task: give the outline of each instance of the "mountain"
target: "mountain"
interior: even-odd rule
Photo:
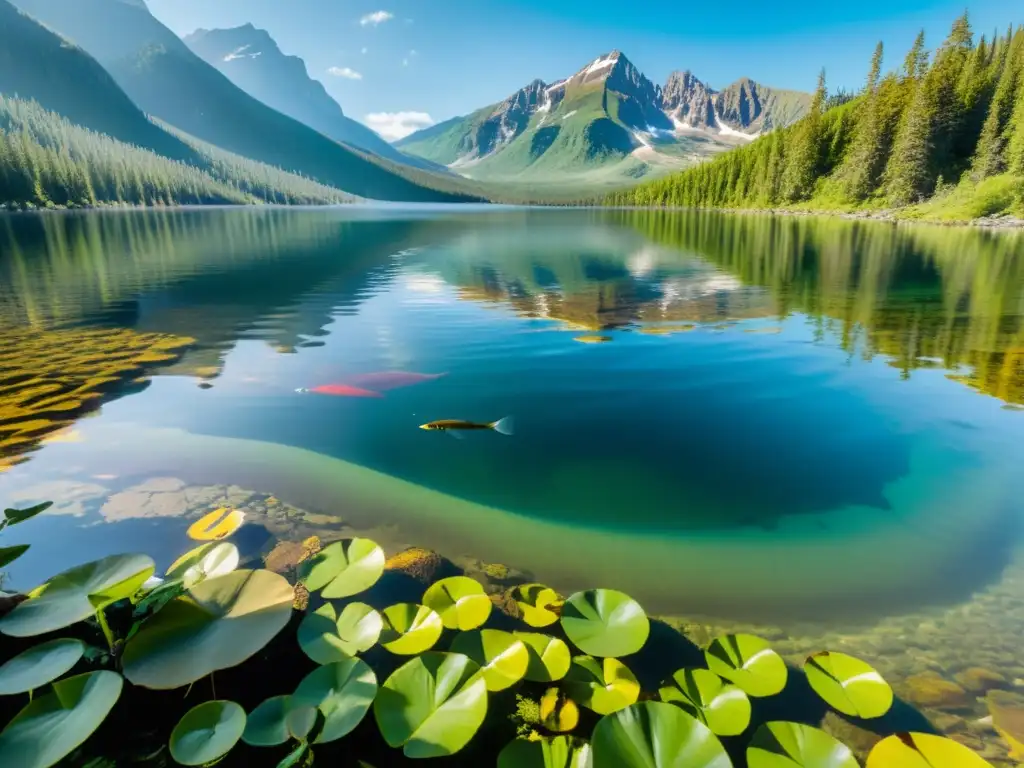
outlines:
[[[135,0],[17,0],[18,7],[66,37],[72,40],[98,60],[139,108],[184,132],[223,149],[298,174],[362,197],[409,201],[454,201],[476,199],[465,183],[449,175],[434,174],[398,164],[343,145],[254,99],[200,58]]]
[[[606,181],[629,179],[682,167],[704,156],[749,142],[761,133],[793,122],[808,110],[810,94],[776,90],[744,78],[718,93],[688,72],[673,72],[664,87],[655,85],[618,50],[597,58],[572,76],[549,85],[537,79],[499,103],[412,134],[395,144],[404,151],[446,165],[468,177],[484,179],[510,178],[540,180],[603,174]]]
[[[310,77],[302,58],[283,54],[268,32],[247,24],[236,28],[210,30],[200,29],[183,38],[184,43],[197,55],[224,75],[239,88],[268,106],[297,120],[331,138],[363,149],[390,160],[436,171],[444,169],[428,161],[403,154],[371,129],[345,116],[340,105],[329,95],[321,82]]]

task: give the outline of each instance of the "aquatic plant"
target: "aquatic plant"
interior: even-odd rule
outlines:
[[[80,747],[101,726],[121,699],[137,696],[136,688],[181,689],[209,676],[212,697],[189,708],[164,730],[169,756],[180,765],[208,765],[239,749],[278,749],[279,768],[312,764],[323,745],[345,739],[347,755],[358,754],[373,723],[384,744],[412,759],[449,756],[474,749],[473,761],[508,768],[729,768],[733,765],[720,736],[744,753],[749,767],[857,768],[852,752],[828,733],[806,724],[777,721],[751,726],[751,697],[775,696],[786,686],[790,670],[765,640],[748,634],[717,637],[703,650],[708,667],[678,669],[656,690],[645,692],[631,665],[641,670],[651,625],[641,606],[626,594],[608,589],[586,590],[563,599],[553,589],[535,584],[510,590],[508,603],[492,603],[481,584],[466,577],[443,578],[425,587],[419,602],[371,605],[385,590],[369,591],[385,573],[382,549],[366,538],[334,542],[300,564],[297,586],[271,571],[241,569],[238,549],[225,540],[244,518],[218,509],[189,530],[194,537],[213,539],[180,557],[159,580],[152,578],[153,562],[142,555],[117,555],[70,569],[35,589],[0,621],[0,633],[30,638],[57,631],[71,634],[34,645],[0,665],[0,696],[38,692],[0,733],[0,764],[49,768]],[[860,718],[880,717],[892,706],[892,690],[869,664],[839,652],[816,652],[803,666],[812,690],[835,712]],[[273,642],[277,659],[286,651],[316,664],[287,694],[271,695],[249,711],[230,699],[216,697],[213,672],[252,665],[251,685],[258,689],[265,681],[263,653]],[[880,741],[868,757],[867,768],[988,765],[962,745],[936,735],[894,734]],[[510,719],[521,723],[513,741],[484,744],[476,735]],[[293,597],[297,587],[311,591],[315,608],[294,622]],[[108,647],[93,648],[81,622],[98,624]],[[495,625],[528,627],[540,621],[551,633],[498,629]]]

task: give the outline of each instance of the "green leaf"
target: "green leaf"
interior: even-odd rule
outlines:
[[[209,764],[222,758],[237,744],[246,727],[246,715],[242,707],[233,701],[215,700],[202,703],[189,710],[181,719],[172,731],[169,744],[171,757],[179,764],[189,766],[199,766]]]
[[[394,672],[381,688],[374,703],[374,713],[381,735],[391,747],[403,747],[404,754],[411,758],[441,757],[457,753],[468,743],[484,721],[487,711],[487,690],[477,664],[462,654],[429,652],[411,660]]]
[[[554,738],[541,740],[535,739],[518,738],[507,745],[498,756],[497,768],[591,768],[592,764],[590,745],[580,740],[565,736],[559,736]]]
[[[439,580],[426,590],[423,597],[423,604],[439,614],[445,627],[449,629],[466,630],[474,629],[484,624],[489,616],[493,606],[482,585],[473,579],[463,576],[454,576]]]
[[[489,691],[498,691],[503,690],[520,681],[526,673],[529,661],[529,654],[524,643],[509,632],[489,629],[461,632],[453,641],[450,650],[467,656],[479,665]]]
[[[732,768],[732,764],[720,741],[706,726],[673,705],[659,702],[639,702],[601,719],[595,727],[591,741],[593,753],[593,768]]]
[[[355,595],[368,589],[376,583],[383,573],[385,561],[384,551],[374,542],[368,539],[354,538],[333,543],[299,565],[299,578],[311,592],[321,590],[325,599],[343,598]]]
[[[56,679],[73,668],[82,657],[85,651],[85,646],[80,640],[69,638],[59,638],[30,648],[0,666],[0,695],[11,695],[35,690]]]
[[[894,734],[878,742],[869,753],[865,768],[991,768],[990,764],[967,747],[951,739],[935,735],[914,732]]]
[[[213,511],[204,516],[190,526],[187,531],[188,538],[201,541],[214,541],[226,538],[231,535],[240,528],[244,521],[244,512],[240,510],[235,510],[224,507]]]
[[[205,580],[183,596],[172,601],[143,625],[141,630],[126,644],[122,660],[124,675],[134,684],[157,689],[169,689],[189,684],[217,670],[237,666],[260,650],[286,626],[291,616],[294,589],[282,576],[265,570],[238,570],[227,575]]]
[[[245,727],[241,737],[242,741],[252,746],[264,747],[277,746],[285,743],[289,738],[289,732],[286,721],[290,696],[282,695],[269,698],[264,701],[248,714]]]
[[[29,545],[17,545],[12,547],[0,547],[0,568],[5,567],[20,557],[30,548]]]
[[[427,607],[403,602],[389,607],[382,612],[383,628],[379,639],[384,648],[398,655],[412,655],[424,652],[432,647],[440,637],[443,630],[443,623],[437,613]]]
[[[53,504],[52,500],[24,509],[17,509],[9,508],[4,510],[4,517],[8,525],[15,525],[26,521],[50,508]]]
[[[112,603],[132,596],[153,573],[156,568],[151,558],[141,555],[114,555],[64,571],[28,594],[28,598],[0,620],[0,632],[17,637],[33,636],[57,630],[88,618]]]
[[[563,691],[556,687],[552,687],[547,689],[540,699],[539,706],[540,721],[544,728],[550,731],[560,733],[571,731],[579,724],[579,710],[575,702]]]
[[[332,603],[326,603],[314,612],[305,616],[297,631],[298,642],[306,655],[318,664],[327,664],[340,661],[365,651],[375,645],[381,634],[383,623],[380,613],[364,603],[347,604],[339,618]]]
[[[575,593],[567,599],[561,614],[561,624],[569,640],[587,655],[602,657],[617,657],[629,655],[638,651],[643,647],[649,634],[649,621],[640,605],[624,593],[607,589],[598,589]]]
[[[518,607],[525,623],[532,627],[542,627],[551,625],[558,621],[559,615],[554,609],[561,609],[563,602],[556,591],[542,584],[532,583],[515,587],[512,591],[512,596]]]
[[[168,569],[165,577],[169,580],[180,580],[186,588],[191,588],[206,579],[225,575],[237,569],[240,559],[240,553],[236,546],[229,542],[220,542],[214,541],[199,546],[191,550],[174,562]]]
[[[640,685],[636,678],[626,665],[614,658],[598,660],[588,656],[581,656],[573,659],[564,683],[566,690],[575,701],[599,714],[606,715],[624,708],[637,701],[640,691]]]
[[[565,642],[558,638],[540,633],[515,632],[514,636],[526,645],[529,658],[526,672],[524,678],[529,681],[545,683],[560,680],[566,676],[571,664],[571,653]]]
[[[300,743],[295,749],[286,756],[278,763],[277,768],[294,768],[297,766],[313,765],[312,759],[313,755],[312,751],[308,744],[304,743]]]
[[[747,634],[733,634],[714,639],[705,652],[705,658],[711,671],[732,682],[750,696],[762,697],[775,695],[784,689],[788,678],[788,670],[783,659],[761,638]]]
[[[115,672],[103,670],[76,676],[55,682],[51,692],[34,699],[15,716],[0,734],[0,765],[21,768],[47,768],[57,763],[81,744],[100,726],[116,703],[123,687],[123,679]]]
[[[339,739],[351,732],[362,720],[368,711],[378,691],[377,679],[371,668],[359,658],[349,658],[342,661],[319,667],[304,678],[290,699],[289,708],[309,707],[318,709],[326,719],[323,728],[313,743],[325,743]]]
[[[658,692],[663,701],[678,704],[689,714],[708,726],[717,736],[738,736],[748,727],[751,717],[751,704],[746,694],[736,686],[725,682],[717,674],[705,669],[681,669],[662,685]]]
[[[768,722],[758,728],[748,746],[746,754],[749,768],[858,768],[858,764],[850,749],[820,729],[801,724],[786,722]],[[886,768],[904,768],[905,763],[895,762]]]
[[[812,688],[829,705],[843,714],[863,718],[875,718],[884,715],[891,707],[893,700],[892,689],[875,669],[865,662],[843,653],[825,651],[809,656],[804,665],[804,671]]]

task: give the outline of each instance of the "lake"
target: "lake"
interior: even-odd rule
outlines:
[[[284,531],[369,532],[390,550],[413,543],[459,558],[504,564],[559,587],[608,586],[628,591],[648,609],[709,627],[757,625],[794,650],[829,638],[908,675],[930,668],[954,678],[961,655],[1010,679],[1023,678],[1024,582],[1020,522],[1024,499],[1024,235],[808,218],[670,212],[354,206],[335,209],[227,209],[0,216],[0,499],[7,507],[51,498],[58,503],[46,515],[3,536],[33,548],[7,572],[6,588],[27,588],[64,567],[116,551],[145,550],[164,566],[186,547],[187,516],[222,500],[274,507],[249,545],[264,554]],[[456,436],[417,428],[437,418],[489,422],[513,416],[513,436],[482,429]],[[348,394],[318,394],[328,384]]]

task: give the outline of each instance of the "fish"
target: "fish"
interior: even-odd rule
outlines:
[[[328,384],[307,389],[305,388],[300,388],[295,391],[302,393],[311,393],[349,397],[376,398],[383,398],[384,396],[379,392],[343,384]]]
[[[354,386],[382,392],[415,384],[434,380],[444,377],[446,373],[435,374],[400,371],[384,371],[361,374],[345,379],[348,383]]]
[[[452,430],[493,430],[501,434],[509,436],[513,434],[513,421],[511,417],[505,417],[494,422],[488,423],[479,423],[454,419],[439,420],[420,425],[420,429],[432,431],[442,431],[455,436],[460,436]]]

